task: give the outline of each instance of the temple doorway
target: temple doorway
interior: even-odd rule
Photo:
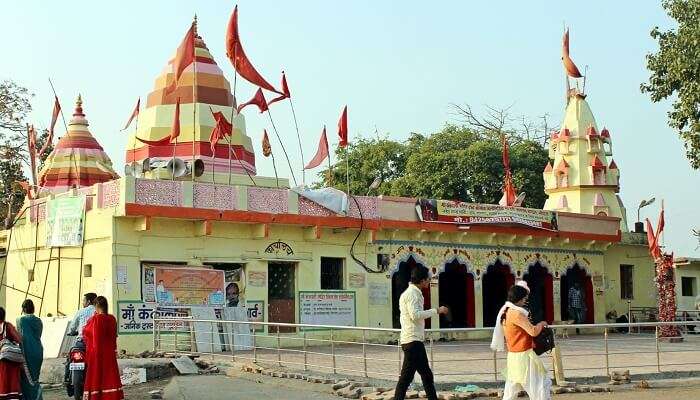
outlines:
[[[531,322],[536,323],[542,321],[546,321],[551,324],[554,320],[553,297],[553,278],[547,269],[538,262],[530,266],[522,278],[527,282],[530,292],[528,303]]]
[[[594,304],[592,280],[589,274],[581,267],[577,263],[568,268],[565,273],[561,276],[560,282],[561,310],[562,320],[570,320],[574,317],[568,314],[568,296],[570,288],[577,282],[578,282],[582,291],[586,307],[585,318],[585,323],[594,323]]]
[[[446,264],[444,270],[438,277],[439,285],[439,305],[448,307],[449,311],[448,315],[440,315],[440,328],[462,328],[475,326],[474,303],[474,278],[472,274],[468,272],[467,266],[455,259],[451,262]]]
[[[493,264],[489,265],[485,273],[482,277],[482,281],[483,327],[491,327],[495,326],[496,319],[498,312],[507,299],[507,293],[509,288],[514,284],[515,278],[509,267],[498,260]]]
[[[414,268],[422,268],[427,270],[427,267],[416,261],[413,256],[410,256],[406,261],[400,262],[397,269],[392,276],[392,312],[393,328],[400,329],[400,320],[399,299],[401,295],[406,289],[410,282],[411,273]],[[424,303],[424,308],[426,309],[430,308],[431,301],[430,296],[430,289],[423,289]],[[430,318],[425,323],[426,329],[430,327]]]

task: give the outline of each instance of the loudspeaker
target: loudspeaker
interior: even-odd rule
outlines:
[[[194,162],[194,173],[195,177],[200,177],[204,172],[205,167],[204,164],[203,160],[197,158]],[[186,162],[187,170],[187,174],[191,174],[192,172],[191,162]]]
[[[188,170],[188,165],[181,159],[177,158],[173,158],[166,164],[166,169],[172,176],[176,178],[181,177],[187,174]]]
[[[132,176],[138,178],[142,178],[144,173],[143,168],[143,164],[140,162],[136,161],[131,164],[132,165],[126,164],[124,170],[126,176]],[[143,161],[147,161],[149,159],[147,159]]]
[[[152,168],[151,163],[151,159],[147,157],[147,158],[144,159],[141,164],[141,172],[144,173],[149,172]]]

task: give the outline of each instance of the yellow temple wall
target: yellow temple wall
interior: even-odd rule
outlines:
[[[675,275],[677,306],[678,310],[696,310],[696,302],[698,299],[698,292],[700,288],[700,261],[696,259],[692,259],[685,263],[676,264]],[[695,285],[694,286],[694,292],[692,296],[682,296],[682,277],[694,278]],[[693,317],[697,319],[697,315],[690,315]]]
[[[605,253],[605,303],[608,311],[616,310],[619,316],[628,312],[628,300],[622,298],[620,270],[620,265],[631,265],[633,269],[633,297],[630,304],[631,307],[657,307],[657,293],[654,282],[655,274],[655,265],[648,253],[648,249],[644,243],[645,237],[639,237],[638,234],[624,233],[622,243],[611,246]]]

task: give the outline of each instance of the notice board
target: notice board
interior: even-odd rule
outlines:
[[[301,324],[327,325],[346,326],[356,326],[356,301],[355,292],[349,291],[299,291],[299,312],[300,316],[299,320]]]

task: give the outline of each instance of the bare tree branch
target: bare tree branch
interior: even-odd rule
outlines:
[[[514,115],[512,111],[513,104],[505,108],[501,108],[490,105],[484,105],[485,111],[482,113],[478,113],[468,104],[461,105],[451,104],[452,110],[451,114],[455,116],[460,122],[489,138],[496,139],[502,134],[506,135],[511,140],[515,142],[526,140],[534,140],[546,146],[549,138],[548,129],[548,114],[545,114],[539,118],[542,122],[535,121],[528,117],[523,115]]]

